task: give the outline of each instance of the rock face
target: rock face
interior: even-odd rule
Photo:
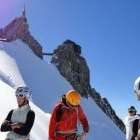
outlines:
[[[63,44],[58,47],[58,49],[54,50],[54,54],[52,58],[52,63],[56,65],[56,66],[60,72],[71,84],[74,88],[75,89],[80,92],[81,95],[85,97],[89,97],[87,96],[90,95],[91,89],[89,82],[90,82],[89,70],[85,60],[81,55],[81,47],[73,42],[69,40],[66,40]]]
[[[0,40],[5,41],[10,41],[8,42],[18,39],[20,39],[26,43],[38,57],[42,59],[43,58],[42,53],[42,48],[41,46],[34,38],[30,33],[29,30],[29,28],[25,14],[25,12],[24,10],[22,16],[16,18],[9,24],[5,27],[1,29],[0,30]]]
[[[91,96],[94,100],[96,103],[102,110],[115,124],[125,133],[125,127],[121,119],[117,116],[115,112],[112,108],[109,102],[106,98],[102,98],[100,94],[101,93],[98,93],[93,87],[92,91]]]
[[[125,128],[123,123],[118,117],[115,112],[110,105],[106,98],[102,98],[98,92],[96,92],[96,90],[91,88],[90,83],[90,76],[89,69],[87,65],[86,61],[81,55],[81,47],[74,42],[70,40],[66,40],[63,44],[59,45],[57,49],[53,51],[52,61],[51,61],[58,69],[61,75],[66,78],[66,80],[70,82],[74,89],[78,91],[81,95],[82,96],[88,98],[88,96],[91,96],[96,103],[111,120],[124,132],[125,132]]]

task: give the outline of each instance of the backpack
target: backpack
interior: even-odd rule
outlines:
[[[138,132],[140,128],[140,120],[138,119],[137,119],[133,121],[132,129],[133,135],[134,136],[136,137],[138,134]]]

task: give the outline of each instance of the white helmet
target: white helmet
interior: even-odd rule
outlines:
[[[134,85],[134,92],[136,93],[138,101],[139,99],[140,101],[140,76],[135,80]]]
[[[31,90],[27,87],[18,87],[16,90],[15,95],[18,96],[25,96],[28,100],[31,99]]]

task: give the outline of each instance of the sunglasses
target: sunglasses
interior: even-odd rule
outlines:
[[[23,97],[25,95],[22,94],[18,94],[20,95],[16,95],[16,97]]]
[[[129,111],[129,113],[135,113],[135,111]]]

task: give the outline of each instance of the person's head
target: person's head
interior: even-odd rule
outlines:
[[[134,85],[134,91],[136,95],[138,100],[140,100],[140,77],[139,77],[135,80]]]
[[[134,106],[130,106],[128,109],[128,114],[131,116],[136,115],[136,111],[137,112]]]
[[[18,87],[16,90],[15,94],[17,99],[18,106],[20,107],[29,103],[29,100],[31,96],[31,90],[27,87]]]
[[[81,101],[80,96],[80,95],[77,91],[73,90],[69,90],[71,91],[68,91],[65,95],[67,105],[74,107],[79,105],[80,103],[80,99]]]

